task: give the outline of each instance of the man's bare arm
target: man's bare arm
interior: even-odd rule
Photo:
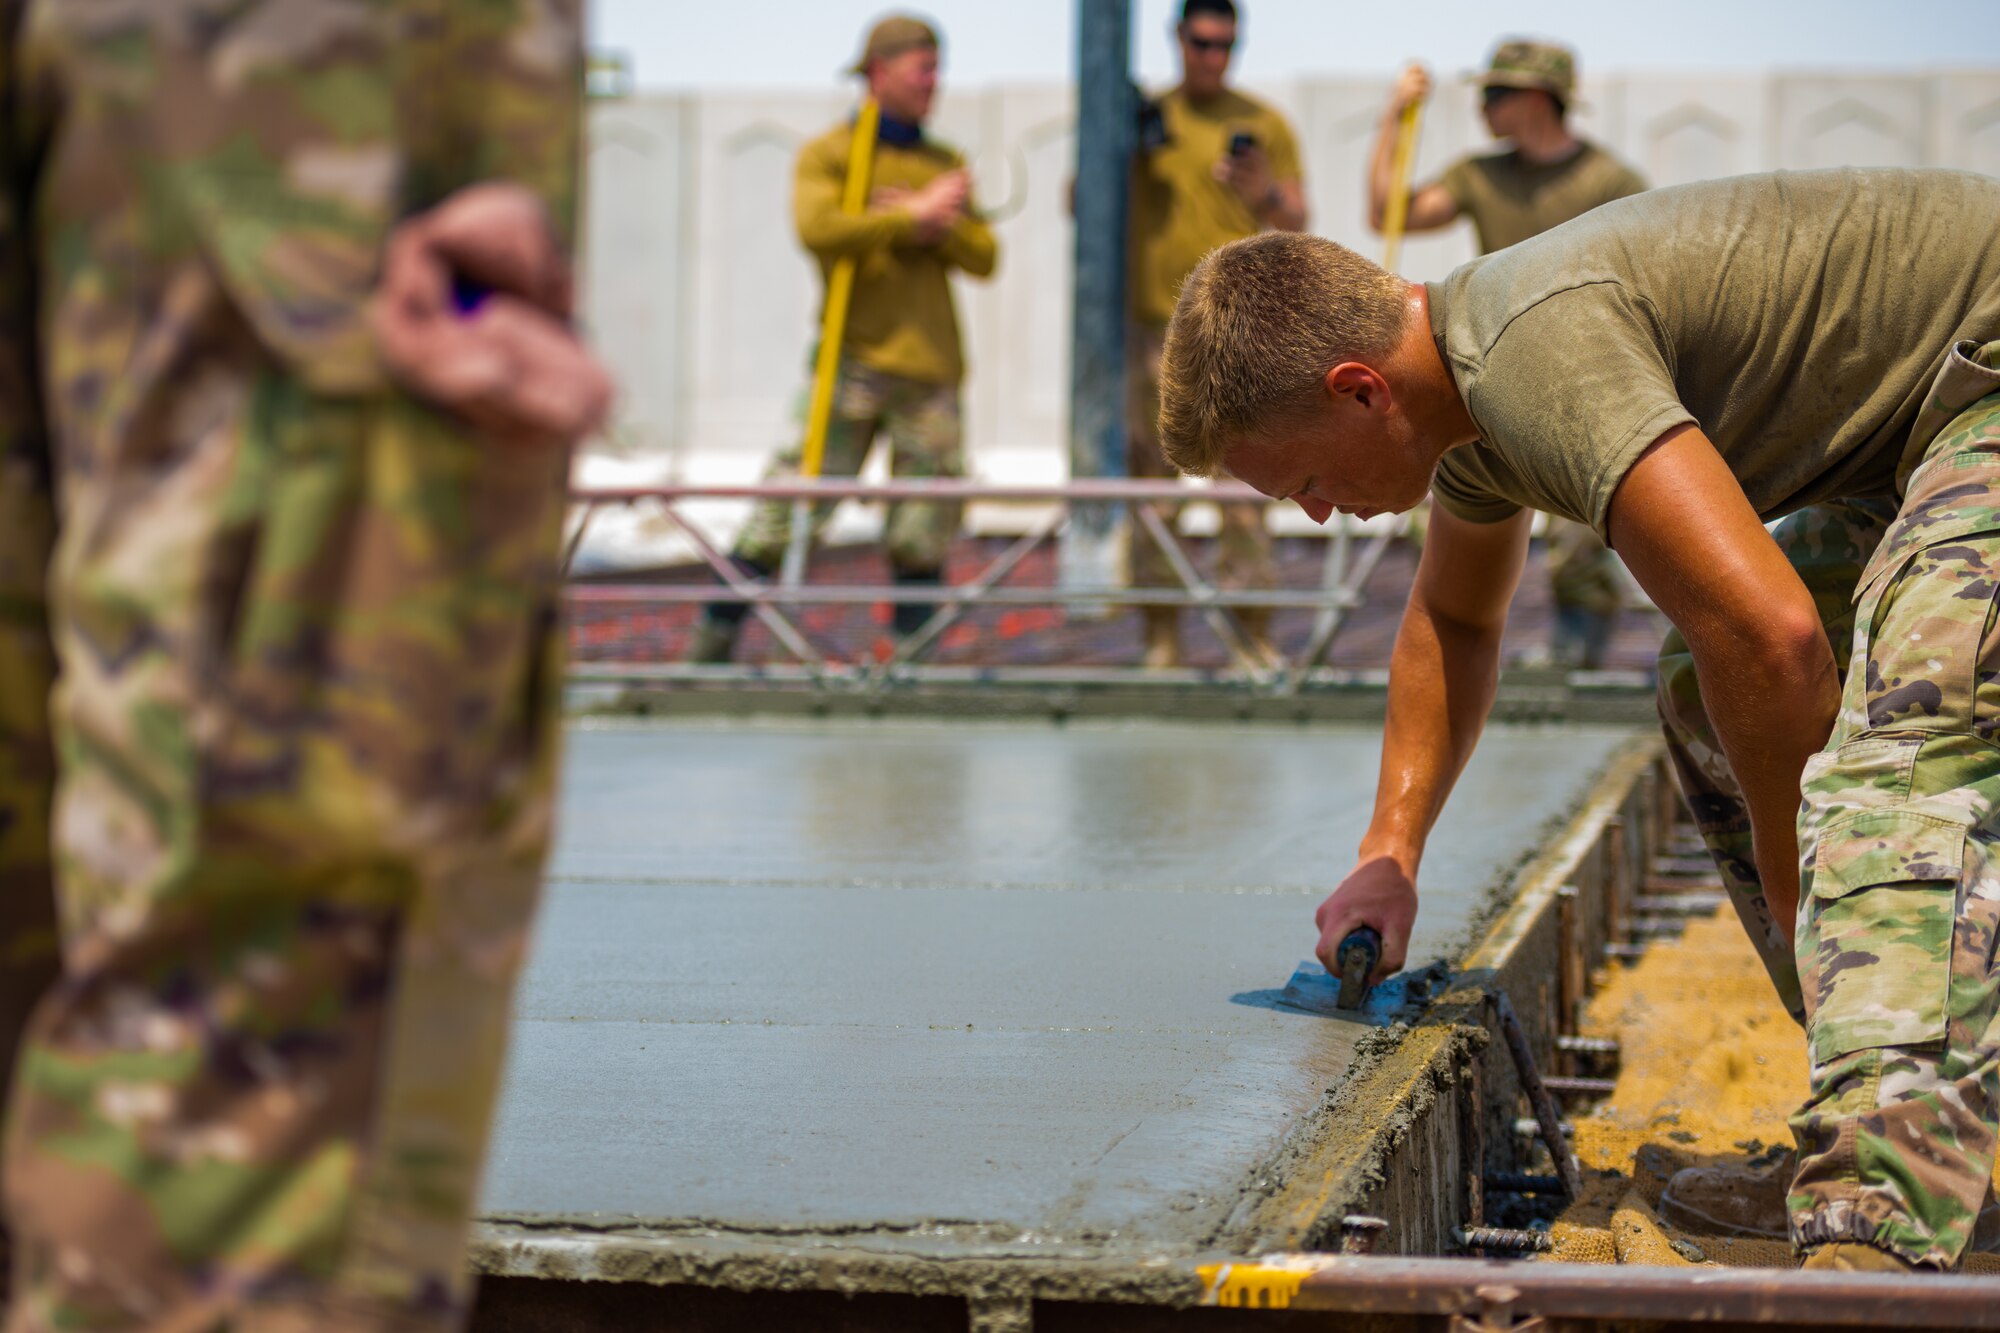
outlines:
[[[1375,809],[1354,869],[1315,914],[1321,931],[1317,954],[1331,971],[1336,969],[1335,953],[1348,932],[1365,923],[1383,934],[1383,949],[1375,976],[1386,976],[1403,966],[1417,902],[1416,876],[1424,845],[1438,814],[1476,744],[1494,696],[1507,611],[1525,560],[1531,516],[1526,511],[1498,524],[1478,524],[1435,510],[1392,656],[1387,719]]]
[[[1799,893],[1796,827],[1802,770],[1807,759],[1824,744],[1835,719],[1839,695],[1836,665],[1811,596],[1757,516],[1732,473],[1700,429],[1684,425],[1660,437],[1628,472],[1613,497],[1608,524],[1613,545],[1641,585],[1686,638],[1695,664],[1704,706],[1748,805],[1760,877],[1777,926],[1791,934]]]

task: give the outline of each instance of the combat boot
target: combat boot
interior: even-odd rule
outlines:
[[[934,603],[900,602],[895,604],[892,615],[892,626],[899,640],[915,633],[926,624],[938,608]],[[898,570],[892,574],[897,587],[923,587],[936,588],[942,586],[942,572],[937,570]]]
[[[1270,627],[1273,611],[1267,607],[1243,607],[1236,610],[1237,619],[1249,641],[1253,657],[1259,660],[1261,664],[1275,667],[1280,660],[1270,634]]]
[[[713,665],[729,663],[732,659],[743,621],[751,609],[747,602],[718,601],[706,604],[684,661],[691,664]],[[757,581],[767,581],[772,571],[760,562],[741,555],[733,554],[728,558],[744,576]]]
[[[1860,1242],[1834,1242],[1815,1247],[1809,1251],[1799,1266],[1803,1270],[1854,1272],[1912,1273],[1920,1267],[1890,1252]]]
[[[698,623],[685,659],[686,663],[704,665],[725,664],[732,661],[741,626],[741,618],[726,620],[704,616]]]
[[[1792,1159],[1788,1154],[1763,1167],[1725,1166],[1688,1167],[1675,1173],[1661,1194],[1658,1210],[1662,1218],[1687,1231],[1713,1235],[1745,1235],[1784,1240],[1788,1235],[1787,1193],[1792,1172]]]
[[[1144,623],[1144,649],[1142,664],[1146,670],[1159,670],[1173,668],[1181,664],[1179,636],[1179,609],[1174,607],[1149,606],[1142,608]]]

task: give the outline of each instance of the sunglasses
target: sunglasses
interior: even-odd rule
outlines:
[[[1235,39],[1215,39],[1189,35],[1183,39],[1196,51],[1209,54],[1227,54],[1233,50]]]
[[[1482,106],[1489,108],[1514,96],[1522,90],[1510,87],[1496,86],[1489,86],[1482,90]]]

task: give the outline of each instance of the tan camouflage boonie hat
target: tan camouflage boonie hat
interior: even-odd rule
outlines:
[[[861,54],[847,72],[866,75],[868,64],[873,60],[889,58],[909,50],[924,47],[937,49],[942,45],[931,22],[909,15],[890,15],[879,20],[870,31]]]
[[[1497,87],[1543,90],[1567,104],[1574,102],[1576,79],[1574,54],[1567,48],[1554,43],[1517,39],[1504,42],[1495,49],[1486,72],[1467,76],[1483,88]]]

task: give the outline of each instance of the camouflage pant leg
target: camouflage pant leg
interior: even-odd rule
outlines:
[[[2000,582],[2000,393],[1961,415],[1935,444],[1865,582],[1839,721],[1827,747],[1807,767],[1801,818],[1802,902],[1797,950],[1808,1015],[1811,1063],[1810,1097],[1791,1121],[1801,1153],[1789,1200],[1795,1244],[1859,1239],[1920,1263],[1949,1268],[1961,1258],[1990,1190],[2000,1101],[2000,980],[1993,967],[2000,901],[2000,636],[1993,609]]]
[[[1164,329],[1135,323],[1127,327],[1125,388],[1126,398],[1127,470],[1132,478],[1169,479],[1177,475],[1164,458],[1158,438],[1159,393],[1158,376],[1164,341]],[[1135,518],[1127,527],[1129,581],[1133,587],[1180,587],[1180,581],[1170,562]],[[1160,505],[1156,510],[1172,529],[1176,510]]]
[[[830,478],[851,478],[859,474],[882,423],[896,378],[851,361],[843,361],[838,372],[819,475]],[[733,554],[769,572],[779,567],[789,544],[794,503],[786,499],[758,502],[737,539]],[[794,481],[802,475],[803,439],[781,450],[763,474],[766,481]],[[809,539],[815,543],[836,505],[823,503],[812,506],[809,518]]]
[[[1165,461],[1158,438],[1159,366],[1164,344],[1164,330],[1137,324],[1128,327],[1126,376],[1127,468],[1134,478],[1171,478],[1178,475]],[[1234,589],[1276,586],[1277,572],[1272,540],[1265,525],[1262,505],[1219,505],[1219,528],[1211,578],[1220,587]],[[1130,581],[1136,587],[1180,587],[1180,581],[1171,564],[1152,539],[1134,523],[1128,537]],[[1177,518],[1175,509],[1161,505],[1159,512],[1171,531]]]
[[[1788,1012],[1802,1022],[1804,1015],[1792,943],[1773,922],[1755,865],[1747,806],[1706,713],[1692,656],[1678,630],[1668,630],[1658,657],[1658,707],[1671,761],[1697,827],[1717,865],[1730,900]],[[1796,512],[1773,525],[1773,536],[1813,598],[1838,664],[1845,665],[1853,618],[1852,594],[1863,569],[1895,512],[1892,501],[1835,501]]]
[[[31,1009],[56,974],[58,963],[49,833],[54,767],[48,705],[56,668],[48,624],[47,572],[54,541],[52,468],[38,382],[33,276],[27,219],[32,186],[11,124],[0,130],[0,1093],[11,1079],[17,1043]]]
[[[554,631],[561,459],[514,459],[495,469],[488,449],[407,402],[315,402],[276,376],[242,381],[242,420],[188,462],[215,485],[179,477],[139,512],[116,513],[116,481],[67,476],[56,584],[64,675],[56,712],[61,774],[55,833],[67,964],[30,1026],[11,1114],[7,1185],[19,1241],[14,1329],[129,1328],[143,1310],[170,1312],[184,1329],[452,1328],[470,1307],[462,1253],[549,827],[559,666]]]
[[[961,478],[964,474],[959,387],[897,380],[886,402],[885,423],[891,446],[890,474],[899,479]],[[916,574],[941,573],[949,550],[962,522],[963,505],[900,501],[889,506],[885,522],[885,540],[892,565],[898,572]]]
[[[37,5],[32,59],[4,35],[5,115],[33,104],[39,123],[42,366],[62,500],[49,603],[63,677],[51,711],[60,778],[51,833],[61,895],[62,973],[29,1022],[9,1107],[5,1188],[17,1246],[10,1330],[174,1329],[178,1333],[452,1329],[470,1308],[464,1244],[551,807],[558,677],[557,554],[566,459],[507,453],[382,387],[361,313],[389,222],[488,171],[535,187],[566,233],[578,107],[580,19],[569,0],[235,6],[224,24],[202,0],[154,0],[143,6]],[[433,78],[398,81],[420,48]]]
[[[1589,526],[1551,515],[1548,520],[1545,545],[1549,584],[1557,620],[1551,638],[1550,656],[1556,665],[1589,669],[1601,667],[1624,599],[1620,561]]]

